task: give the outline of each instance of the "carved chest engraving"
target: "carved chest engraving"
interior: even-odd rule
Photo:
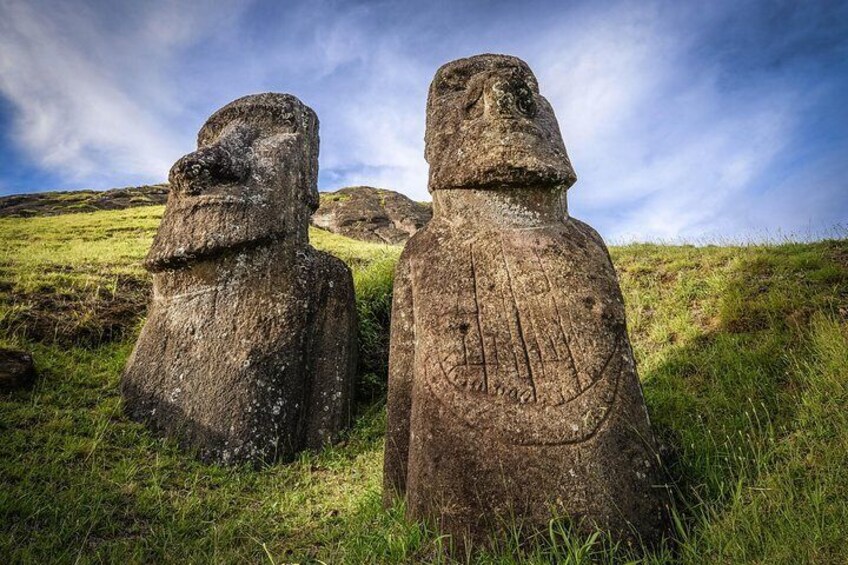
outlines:
[[[414,301],[416,305],[416,327],[426,328],[419,343],[423,345],[425,383],[435,396],[471,426],[491,430],[504,439],[518,444],[557,444],[584,441],[593,435],[606,417],[615,398],[619,375],[630,360],[624,337],[623,306],[619,301],[601,300],[598,296],[618,296],[606,291],[615,278],[611,268],[587,269],[599,261],[588,257],[597,250],[566,243],[557,234],[505,232],[494,237],[444,246],[445,253],[452,253],[453,277],[426,267],[417,272]]]

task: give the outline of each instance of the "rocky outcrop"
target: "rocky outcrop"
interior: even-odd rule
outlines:
[[[36,374],[34,363],[31,355],[23,351],[0,348],[0,392],[8,392],[20,389],[25,389],[31,387],[35,380]]]
[[[102,191],[89,190],[71,191],[58,191],[13,195],[0,198],[0,217],[19,217],[52,216],[61,214],[123,209],[133,207],[165,204],[169,189],[167,183],[135,187],[119,188]]]
[[[405,242],[428,222],[432,216],[432,210],[428,204],[416,202],[401,194],[393,191],[365,186],[343,188],[334,192],[322,193],[320,206],[312,217],[312,224],[316,227],[359,240],[391,244],[400,244]]]
[[[320,194],[320,205],[310,221],[316,227],[359,240],[391,244],[402,244],[432,218],[432,209],[429,203],[416,202],[395,191],[358,185]],[[166,203],[170,186],[166,183],[97,191],[92,190],[43,192],[0,197],[0,217],[25,217],[48,216],[73,213],[123,209],[137,206],[160,205]]]

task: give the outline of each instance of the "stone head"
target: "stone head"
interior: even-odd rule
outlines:
[[[458,60],[443,65],[436,73],[430,87],[427,105],[426,142],[425,156],[430,166],[429,191],[454,188],[501,189],[520,187],[559,187],[566,189],[575,182],[576,177],[570,163],[552,107],[540,93],[536,78],[526,63],[516,57],[486,54]]]
[[[318,205],[317,179],[319,142],[317,117],[314,111],[290,94],[265,93],[240,98],[218,110],[207,120],[198,133],[197,150],[179,159],[170,170],[169,179],[171,189],[162,222],[146,261],[147,268],[154,271],[175,268],[225,252],[284,238],[306,241],[309,217]]]

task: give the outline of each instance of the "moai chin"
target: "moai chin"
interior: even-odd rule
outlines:
[[[347,425],[351,411],[356,353],[356,316],[351,272],[342,261],[312,248],[308,242],[308,220],[318,204],[318,121],[314,112],[292,95],[271,93],[242,97],[214,113],[198,133],[198,150],[179,159],[170,171],[171,190],[163,218],[145,263],[153,275],[153,297],[145,323],[123,375],[121,386],[127,414],[163,435],[176,437],[183,446],[197,450],[202,459],[226,463],[246,462],[258,463],[290,458],[300,449],[317,448],[330,441]]]
[[[654,540],[663,529],[665,505],[654,442],[626,331],[624,306],[616,275],[603,240],[591,227],[568,216],[565,192],[576,180],[551,106],[540,94],[534,75],[524,61],[503,55],[481,55],[448,63],[438,70],[430,88],[427,109],[426,150],[435,218],[407,243],[397,267],[393,303],[384,488],[386,504],[404,495],[410,519],[431,519],[461,547],[484,542],[515,525],[527,532],[547,528],[551,517],[571,518],[585,528],[602,527],[626,542]]]

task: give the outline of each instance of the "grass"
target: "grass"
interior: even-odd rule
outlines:
[[[347,201],[351,198],[349,194],[331,193],[325,193],[321,192],[320,197],[321,201],[334,202],[343,202]]]
[[[0,219],[0,345],[23,347],[34,353],[41,377],[32,391],[0,396],[0,549],[7,562],[252,562],[399,563],[443,561],[444,540],[425,526],[404,521],[402,507],[383,510],[380,501],[386,348],[392,274],[399,248],[354,241],[315,229],[311,234],[314,245],[344,258],[354,271],[361,327],[363,403],[354,429],[341,444],[291,463],[256,470],[202,464],[123,417],[117,383],[142,317],[150,281],[139,266],[162,212],[161,206],[46,218]],[[848,517],[848,241],[767,246],[689,246],[629,245],[610,249],[624,290],[631,336],[653,423],[662,443],[667,472],[675,487],[676,529],[672,540],[643,557],[645,563],[848,563],[844,526]],[[607,543],[603,536],[578,537],[557,521],[546,535],[521,546],[511,538],[499,540],[498,549],[469,556],[474,563],[615,563],[637,558]],[[115,328],[97,333],[106,322]]]

